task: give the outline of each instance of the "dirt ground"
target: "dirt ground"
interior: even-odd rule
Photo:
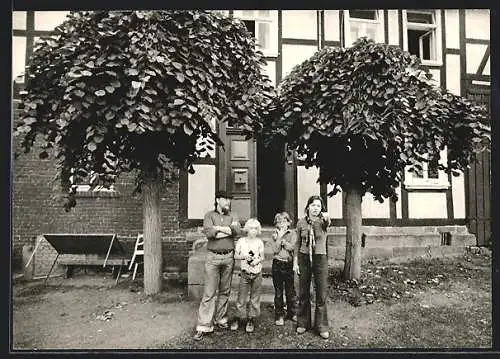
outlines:
[[[217,331],[200,342],[192,341],[199,301],[185,299],[185,286],[170,283],[165,291],[153,298],[143,296],[139,284],[123,278],[116,287],[108,274],[78,275],[68,279],[52,278],[46,288],[38,282],[14,284],[13,289],[12,308],[13,350],[75,349],[217,349],[256,348],[301,349],[389,348],[491,348],[491,270],[489,257],[475,256],[465,258],[386,265],[395,273],[403,273],[405,268],[412,268],[410,285],[406,277],[397,284],[395,278],[382,275],[375,280],[364,277],[361,288],[363,298],[375,298],[353,304],[348,290],[332,284],[328,306],[331,329],[330,339],[326,341],[311,333],[298,336],[292,323],[287,321],[284,327],[276,327],[273,323],[272,304],[262,304],[262,314],[254,333]],[[395,294],[389,297],[379,294],[376,287],[386,287],[384,280],[394,282]],[[378,263],[362,267],[364,273],[376,272],[378,268],[388,268]],[[367,286],[375,295],[366,296]],[[430,268],[434,268],[434,277],[429,275]],[[347,298],[341,298],[347,292]]]

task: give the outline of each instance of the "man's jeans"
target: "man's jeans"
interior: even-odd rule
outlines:
[[[328,262],[327,255],[323,254],[313,255],[312,266],[308,254],[299,253],[298,258],[298,262],[300,274],[299,277],[299,306],[297,316],[297,326],[309,329],[311,328],[311,300],[310,295],[311,277],[314,276],[315,301],[316,303],[314,319],[314,326],[318,332],[328,331],[329,327],[328,321],[326,300],[327,296],[328,268]]]
[[[285,291],[287,311],[287,317],[292,318],[296,311],[295,298],[296,295],[295,290],[294,281],[293,262],[286,262],[274,259],[272,265],[272,278],[275,291],[274,302],[276,319],[279,317],[285,317],[283,292]]]
[[[240,276],[239,291],[236,305],[237,315],[240,320],[245,320],[247,317],[252,318],[258,317],[260,313],[261,288],[262,282],[262,273],[254,274],[250,274],[242,271]],[[249,302],[246,301],[250,293],[250,298]],[[249,308],[247,309],[247,304]]]
[[[214,331],[214,323],[227,323],[227,312],[231,286],[234,265],[233,252],[221,255],[208,251],[205,264],[204,293],[199,307],[197,331],[210,332]]]

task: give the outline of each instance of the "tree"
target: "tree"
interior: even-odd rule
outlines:
[[[286,142],[290,151],[294,150],[305,159],[305,167],[315,166],[319,168],[318,182],[332,184],[334,189],[327,195],[335,195],[340,189],[346,193],[345,204],[347,210],[346,221],[347,231],[345,265],[343,275],[344,279],[360,279],[361,212],[362,197],[367,192],[372,193],[375,199],[381,202],[386,198],[397,201],[396,189],[402,181],[404,170],[407,166],[410,171],[421,173],[423,163],[428,163],[440,157],[441,151],[448,150],[448,164],[439,164],[439,169],[457,175],[466,169],[469,163],[475,159],[475,153],[483,150],[490,144],[490,129],[486,110],[464,98],[452,94],[437,87],[427,70],[419,68],[420,60],[397,47],[381,44],[362,38],[349,48],[326,48],[319,51],[294,69],[279,85],[278,94],[270,111],[272,115],[265,125],[263,133],[267,143],[274,141]]]
[[[144,287],[146,295],[160,292],[162,273],[160,194],[162,184],[174,181],[179,170],[194,172],[192,163],[208,151],[223,144],[211,122],[224,122],[242,129],[249,135],[259,130],[260,122],[255,120],[266,115],[265,106],[271,101],[273,90],[270,80],[260,72],[265,63],[262,53],[255,48],[255,42],[241,22],[213,12],[172,10],[168,11],[118,11],[72,12],[64,23],[55,29],[54,35],[42,38],[34,52],[27,70],[26,90],[22,96],[23,113],[15,134],[22,136],[22,147],[27,153],[37,144],[41,147],[40,158],[46,158],[52,153],[58,161],[58,178],[66,198],[65,209],[69,210],[76,205],[74,184],[92,172],[96,180],[93,185],[110,186],[122,172],[136,172],[136,191],[143,195],[143,227],[145,243]]]

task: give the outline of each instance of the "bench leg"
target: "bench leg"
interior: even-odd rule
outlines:
[[[73,276],[74,272],[74,266],[72,265],[67,265],[66,268],[66,278],[71,278]]]
[[[58,253],[48,273],[44,281],[44,285],[46,285],[48,279],[56,263],[59,256],[59,253]]]
[[[138,263],[136,261],[133,274],[132,280],[135,280],[136,275],[138,267]]]
[[[116,281],[115,284],[118,284],[119,278],[120,278],[122,266],[120,264],[119,268],[118,273],[116,277]]]

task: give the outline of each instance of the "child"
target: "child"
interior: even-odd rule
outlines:
[[[296,321],[295,309],[295,292],[294,283],[293,260],[294,249],[296,244],[297,239],[296,232],[289,229],[291,223],[291,219],[287,212],[282,212],[275,215],[274,223],[277,229],[273,234],[273,241],[272,246],[274,255],[272,266],[272,273],[273,283],[275,290],[274,304],[275,308],[275,324],[279,326],[284,325],[285,314],[284,307],[283,292],[285,290],[287,314],[286,319]]]
[[[234,258],[236,260],[241,260],[241,274],[239,286],[239,291],[236,305],[237,313],[237,318],[231,325],[231,330],[238,330],[239,324],[247,319],[246,328],[246,332],[254,332],[255,318],[260,315],[260,301],[262,277],[262,265],[261,263],[264,259],[264,244],[262,240],[257,237],[261,232],[261,224],[256,218],[251,218],[244,224],[244,229],[248,235],[239,239],[236,244]],[[247,312],[247,304],[248,293],[250,296],[249,308]]]
[[[297,236],[297,244],[295,248],[293,268],[299,277],[299,301],[298,312],[297,333],[301,334],[311,327],[312,320],[311,315],[311,294],[310,290],[312,277],[314,278],[315,310],[314,325],[316,330],[323,339],[328,339],[329,335],[329,324],[326,304],[328,280],[327,229],[331,222],[328,213],[322,211],[326,208],[320,195],[313,195],[308,200],[305,209],[305,217],[299,220],[296,226]]]

